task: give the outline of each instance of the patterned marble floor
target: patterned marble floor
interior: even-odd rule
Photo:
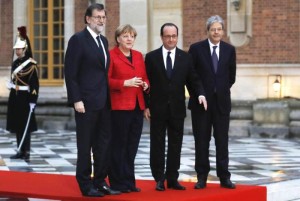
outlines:
[[[263,185],[268,187],[268,201],[277,201],[300,200],[300,169],[300,139],[279,139],[245,138],[232,138],[229,143],[230,149],[230,170],[232,174],[232,180],[236,183],[240,184]],[[0,129],[0,170],[8,170],[60,174],[75,175],[76,153],[76,143],[75,132],[63,131],[48,132],[40,131],[32,134],[31,162],[27,163],[22,160],[13,160],[8,158],[15,153],[16,147],[15,136]],[[183,142],[180,175],[180,180],[189,181],[196,181],[196,175],[194,169],[194,140],[192,135],[185,135]],[[136,178],[153,180],[149,166],[149,134],[143,134],[141,140],[137,157],[136,158]],[[209,176],[209,182],[219,182],[215,170],[215,150],[214,143],[212,140],[210,148],[210,158],[212,169]]]

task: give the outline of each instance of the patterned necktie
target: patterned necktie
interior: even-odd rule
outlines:
[[[212,61],[214,69],[215,74],[217,72],[218,64],[218,58],[216,52],[216,50],[217,46],[213,46]]]
[[[104,61],[104,67],[106,62],[105,61],[105,56],[103,50],[102,44],[101,43],[99,35],[98,37],[97,35],[96,39],[98,43],[99,53],[100,51],[101,57],[102,58],[104,58],[100,60]]]
[[[167,56],[166,59],[167,73],[168,78],[170,79],[172,74],[172,61],[170,56],[171,52],[169,51]]]

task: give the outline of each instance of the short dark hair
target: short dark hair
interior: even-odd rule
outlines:
[[[104,10],[106,15],[106,12],[103,4],[95,3],[93,4],[91,4],[87,9],[85,13],[84,20],[85,24],[87,24],[86,18],[87,16],[91,17],[92,16],[92,12],[95,10],[100,10],[98,11]]]
[[[166,26],[171,26],[175,27],[177,31],[177,36],[178,34],[178,27],[173,23],[167,23],[163,24],[160,31],[160,35],[163,36],[163,31]]]

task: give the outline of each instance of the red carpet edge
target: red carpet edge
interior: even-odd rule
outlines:
[[[267,190],[265,186],[254,186],[237,184],[237,188],[233,190],[229,189],[221,188],[219,184],[208,184],[207,188],[199,190],[193,189],[194,183],[190,182],[181,182],[188,189],[184,191],[171,190],[169,189],[163,192],[155,191],[155,182],[152,180],[137,180],[137,186],[143,190],[138,193],[130,193],[112,196],[110,195],[100,198],[91,198],[82,196],[76,181],[75,176],[56,174],[34,173],[10,171],[0,171],[0,195],[4,196],[24,198],[32,198],[49,199],[69,201],[74,200],[98,200],[107,201],[111,200],[120,201],[187,201],[252,201],[267,201]]]

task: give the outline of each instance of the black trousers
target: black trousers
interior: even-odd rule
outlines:
[[[220,178],[230,178],[231,175],[228,169],[229,161],[228,142],[229,120],[230,120],[229,115],[225,115],[220,113],[217,102],[217,98],[218,97],[214,96],[211,102],[208,103],[208,110],[206,111],[191,110],[193,132],[195,141],[195,171],[196,169],[198,179],[207,179],[208,174],[210,170],[209,153],[209,148],[212,132],[213,128],[213,135],[215,139],[216,153],[216,158],[217,176]]]
[[[134,167],[135,167],[134,163],[135,159],[137,153],[141,135],[143,126],[143,112],[138,106],[135,110],[125,111],[118,110],[112,111],[112,138],[111,161],[109,171],[109,178],[110,184],[112,189],[121,190],[132,189],[136,187],[135,174]]]
[[[156,182],[161,181],[167,180],[168,182],[172,182],[177,181],[179,175],[180,161],[181,151],[183,136],[184,118],[180,119],[177,119],[170,117],[167,119],[159,119],[151,118],[150,127],[150,165],[153,176]],[[165,163],[165,153],[166,135],[166,131],[167,133],[168,142],[167,147],[167,160]],[[166,169],[164,168],[166,164]]]
[[[30,152],[31,138],[31,133],[27,131],[27,132],[22,145],[19,152],[23,154],[24,153],[28,153]],[[24,132],[17,132],[16,135],[17,144],[17,148],[19,148],[21,142],[23,137]]]
[[[108,169],[110,152],[111,132],[111,114],[110,110],[107,106],[102,109],[95,111],[86,111],[85,113],[81,113],[75,112],[76,127],[77,145],[77,157],[76,178],[80,188],[82,192],[86,192],[92,185],[96,186],[101,186],[106,184],[105,179],[107,175]],[[93,156],[93,165],[91,162],[91,153]],[[91,176],[93,168],[94,177]]]

